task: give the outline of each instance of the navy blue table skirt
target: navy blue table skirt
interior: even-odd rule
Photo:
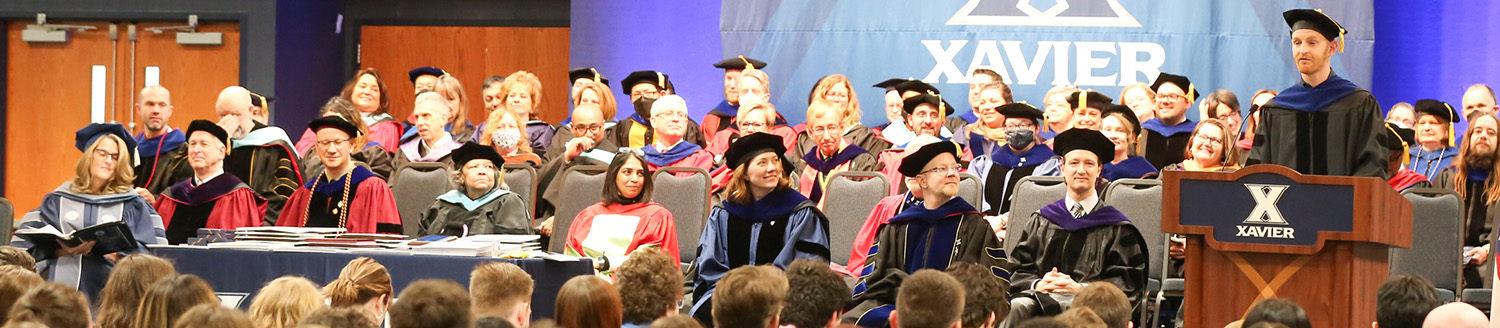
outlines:
[[[331,282],[348,262],[358,257],[369,257],[386,266],[392,278],[393,286],[398,294],[410,283],[422,279],[448,279],[467,287],[472,269],[480,264],[488,262],[509,262],[515,264],[531,275],[535,282],[532,303],[533,319],[552,317],[557,292],[565,282],[575,276],[592,274],[592,263],[587,260],[572,262],[561,262],[538,259],[511,259],[410,255],[382,255],[309,253],[163,248],[152,250],[153,254],[173,261],[179,273],[196,275],[204,279],[220,294],[242,294],[246,297],[239,304],[240,309],[248,309],[250,301],[264,284],[281,276],[291,275],[304,277],[321,286]]]

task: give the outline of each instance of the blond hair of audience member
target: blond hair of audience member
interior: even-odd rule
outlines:
[[[471,311],[476,318],[489,317],[496,317],[508,320],[517,328],[528,328],[531,309],[530,302],[533,292],[534,283],[531,276],[515,264],[503,262],[491,262],[474,267],[469,284],[470,297],[472,301]]]
[[[752,191],[752,187],[750,181],[751,175],[749,167],[754,164],[752,160],[740,165],[739,167],[734,168],[731,178],[725,190],[728,202],[738,204],[752,204],[756,199]],[[790,174],[781,166],[780,161],[787,160],[779,156],[772,156],[772,163],[769,164],[779,171],[777,183],[772,191],[791,189],[792,185]],[[763,153],[755,157],[757,158],[771,153]]]
[[[394,328],[469,328],[475,321],[470,311],[471,301],[468,292],[455,282],[443,279],[424,279],[412,283],[401,292],[398,302],[392,306],[390,326]]]
[[[334,307],[321,309],[307,315],[298,326],[300,328],[374,328],[378,326],[363,308],[352,307]]]
[[[741,106],[755,102],[770,102],[770,81],[768,75],[763,71],[752,67],[748,67],[742,71],[737,82],[738,86],[736,90],[740,95],[739,102]],[[752,98],[743,98],[747,95],[752,95],[757,96]]]
[[[35,287],[46,282],[36,273],[14,265],[0,265],[0,309],[10,309],[13,304],[29,291]],[[9,315],[8,311],[0,311],[0,322],[5,322]]]
[[[250,306],[249,315],[256,328],[291,328],[296,326],[306,315],[325,307],[325,299],[315,284],[306,278],[294,276],[284,276],[269,282],[258,291]]]
[[[729,271],[717,284],[711,310],[715,326],[723,328],[774,328],[780,326],[780,314],[784,305],[784,299],[790,283],[780,270],[770,265],[742,266]]]
[[[820,79],[809,96],[809,104],[813,103],[820,99],[830,101],[837,105],[841,116],[843,125],[847,128],[861,125],[862,112],[859,106],[858,98],[851,81],[845,76],[841,74],[832,74]]]
[[[8,323],[27,322],[35,322],[43,324],[50,328],[89,328],[92,324],[91,318],[85,295],[75,288],[55,283],[42,283],[26,293],[9,308]]]
[[[684,276],[673,259],[654,247],[643,247],[631,253],[629,258],[615,271],[615,285],[630,287],[619,290],[623,308],[623,323],[648,324],[659,318],[676,312],[678,303],[683,297]]]
[[[770,133],[770,129],[774,126],[776,111],[773,105],[765,102],[753,102],[739,106],[737,113],[736,128],[741,136],[747,135],[756,132]],[[759,120],[753,119],[757,117],[761,118]]]
[[[323,293],[330,301],[329,305],[333,307],[355,306],[364,308],[375,322],[383,322],[394,296],[391,278],[385,266],[365,256],[350,261],[341,271],[339,277],[324,287]]]
[[[135,254],[126,257],[117,262],[100,294],[101,299],[98,306],[97,323],[100,328],[129,328],[134,322],[142,299],[153,283],[176,272],[172,263],[164,259],[148,254]]]
[[[561,288],[556,296],[555,317],[560,328],[617,328],[623,326],[623,312],[620,295],[610,283],[594,275],[575,277],[567,281]]]
[[[1141,122],[1155,118],[1155,93],[1147,83],[1135,83],[1123,88],[1120,95],[1117,99],[1121,105],[1125,105],[1133,111]]]
[[[133,190],[133,182],[135,178],[134,169],[134,160],[131,155],[131,150],[119,136],[107,134],[99,138],[82,152],[82,156],[78,159],[75,168],[75,175],[70,188],[72,192],[81,194],[104,195],[122,193]],[[106,142],[115,144],[115,151],[119,156],[113,174],[102,185],[98,190],[93,190],[94,177],[91,171],[96,157],[95,152]]]
[[[200,304],[186,311],[171,328],[197,328],[204,327],[227,328],[256,328],[248,316],[244,313],[234,309],[226,308],[218,304]]]
[[[965,289],[955,278],[943,272],[931,269],[922,269],[911,275],[902,282],[897,295],[895,322],[891,325],[903,328],[960,328],[962,324],[962,313],[965,306]]]
[[[1132,316],[1133,309],[1127,296],[1116,286],[1108,282],[1093,282],[1078,291],[1072,304],[1072,308],[1084,308],[1092,310],[1109,328],[1128,328],[1133,327]]]
[[[519,116],[524,116],[527,121],[538,119],[537,110],[540,106],[542,95],[542,84],[536,75],[526,71],[522,70],[508,75],[501,84],[501,94],[503,107],[514,112]]]
[[[699,321],[687,315],[678,313],[674,313],[654,320],[649,326],[649,328],[704,328]]]
[[[530,145],[530,136],[525,130],[526,128],[525,121],[521,119],[512,112],[508,111],[492,111],[487,117],[484,128],[480,133],[479,144],[487,146],[495,146],[493,139],[495,132],[502,128],[516,130],[519,136],[518,142],[515,150],[516,154],[530,154],[535,152]],[[509,156],[509,150],[503,151],[497,148],[497,152],[504,156]]]
[[[573,106],[577,106],[582,103],[591,103],[599,106],[606,121],[613,121],[616,114],[617,106],[617,102],[608,85],[589,80],[583,82],[580,86],[572,91]]]
[[[0,246],[0,265],[15,265],[24,269],[35,272],[35,268],[36,260],[29,253],[26,249],[6,245]]]
[[[218,299],[209,285],[198,277],[190,274],[174,274],[160,279],[150,286],[143,297],[132,328],[168,328],[173,326],[178,318],[189,309],[200,304],[219,304]]]

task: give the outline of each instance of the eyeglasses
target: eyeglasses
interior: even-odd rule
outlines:
[[[1161,100],[1185,100],[1187,96],[1178,94],[1157,94],[1156,99]]]
[[[817,134],[821,134],[839,131],[843,129],[841,129],[838,124],[830,124],[830,125],[814,127],[808,130],[810,133]]]
[[[754,122],[748,121],[746,122],[741,122],[737,123],[742,127],[749,128],[761,128],[767,126],[767,124],[762,122]]]
[[[317,146],[324,148],[328,147],[332,145],[342,145],[351,140],[349,139],[337,139],[333,140],[322,140],[316,141]]]
[[[573,125],[571,126],[575,134],[576,133],[589,133],[598,131],[603,128],[603,124],[593,124],[591,125]]]
[[[1194,139],[1197,140],[1210,143],[1209,144],[1218,146],[1223,144],[1222,138],[1217,138],[1209,136],[1205,134],[1199,134],[1194,136]]]
[[[659,91],[637,91],[630,94],[632,98],[646,97],[649,98],[655,98],[659,97]]]
[[[687,116],[686,112],[680,111],[664,111],[656,114],[655,117],[667,119],[676,118],[686,118]]]
[[[1007,124],[1002,126],[1003,129],[1007,131],[1013,130],[1024,129],[1031,129],[1037,125],[1030,123],[1023,123],[1021,124]]]
[[[957,173],[962,171],[963,167],[957,164],[950,166],[943,166],[930,169],[920,172],[921,175],[923,175],[936,172],[940,175],[946,175],[950,173]]]
[[[107,158],[113,161],[118,161],[120,157],[121,153],[111,153],[104,150],[97,149],[94,151],[94,155],[99,158]]]

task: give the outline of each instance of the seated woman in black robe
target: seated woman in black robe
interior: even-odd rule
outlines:
[[[505,162],[501,156],[490,147],[467,141],[452,153],[457,170],[454,177],[457,188],[442,195],[424,212],[420,221],[426,235],[443,235],[460,236],[484,234],[534,234],[530,225],[530,212],[525,203],[518,195],[498,186],[503,183],[503,171],[497,166]]]

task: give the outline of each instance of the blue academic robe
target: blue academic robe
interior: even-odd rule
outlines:
[[[693,278],[693,305],[690,313],[707,327],[712,327],[712,296],[717,283],[729,270],[745,265],[771,264],[783,269],[796,259],[811,258],[827,261],[830,257],[828,219],[815,208],[816,204],[793,189],[785,189],[772,192],[750,204],[735,204],[726,200],[712,209],[699,243],[699,254],[695,262],[699,274]]]
[[[104,195],[77,194],[71,191],[72,182],[68,182],[44,196],[41,206],[25,214],[20,225],[21,229],[51,226],[65,234],[101,223],[116,221],[125,222],[139,247],[124,254],[147,253],[146,244],[167,244],[165,232],[162,221],[150,204],[133,191]],[[98,300],[114,264],[103,256],[79,255],[60,257],[55,256],[56,249],[39,247],[19,237],[13,237],[10,245],[25,249],[37,260],[38,273],[47,280],[77,288],[92,300]]]
[[[1149,174],[1158,173],[1158,169],[1143,157],[1137,156],[1132,156],[1118,163],[1107,163],[1103,165],[1102,170],[1101,177],[1108,181],[1114,181],[1120,179],[1125,179],[1142,178]]]

